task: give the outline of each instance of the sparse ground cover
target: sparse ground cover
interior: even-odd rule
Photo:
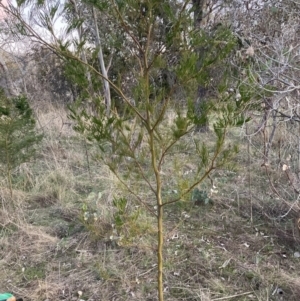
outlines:
[[[45,135],[35,162],[23,164],[14,174],[14,203],[17,209],[13,213],[6,205],[11,202],[8,189],[3,180],[0,191],[2,205],[0,213],[1,257],[0,263],[1,269],[0,286],[3,291],[11,291],[27,300],[156,300],[156,243],[155,220],[138,207],[106,167],[92,160],[96,148],[74,132],[63,108],[43,104],[36,108],[38,123]],[[211,175],[215,189],[209,179],[198,188],[199,192],[195,197],[166,207],[164,256],[165,258],[165,300],[300,300],[300,281],[298,273],[300,267],[298,235],[294,223],[299,207],[297,203],[291,207],[296,198],[289,191],[289,183],[282,169],[271,164],[266,170],[254,155],[260,152],[260,138],[251,139],[251,144],[235,129],[230,136],[231,142],[240,141],[240,152],[235,159],[236,168],[230,171],[218,170]],[[170,199],[176,192],[173,180],[174,168],[183,178],[194,172],[193,154],[181,153],[180,145],[170,161],[165,163],[163,178],[168,183],[164,196]],[[289,197],[284,201],[277,196],[273,189],[283,189]],[[180,166],[180,156],[191,156],[190,165]],[[127,200],[125,213],[121,209],[123,199]],[[122,217],[122,229],[118,227],[117,216]],[[140,191],[145,199],[148,195],[147,191]],[[210,142],[208,136],[203,138]]]

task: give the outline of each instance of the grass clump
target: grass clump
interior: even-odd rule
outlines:
[[[33,181],[30,191],[14,191],[14,197],[24,202],[13,215],[4,209],[0,210],[1,268],[0,286],[8,291],[18,292],[29,300],[61,298],[68,301],[78,299],[78,291],[82,291],[85,300],[93,299],[110,300],[114,299],[143,301],[156,299],[156,231],[153,217],[138,205],[118,182],[115,176],[105,167],[100,164],[83,164],[78,168],[77,162],[85,160],[84,148],[78,139],[75,149],[74,144],[65,143],[63,151],[48,152],[48,148],[54,140],[53,132],[46,132],[41,151],[35,163],[26,165]],[[233,173],[222,170],[214,171],[210,176],[219,192],[212,194],[210,179],[192,190],[188,197],[165,208],[164,249],[165,300],[211,300],[236,296],[235,300],[277,300],[281,288],[288,300],[298,301],[299,285],[297,274],[299,259],[293,256],[299,245],[288,234],[292,227],[292,211],[284,220],[274,218],[289,209],[259,187],[253,193],[253,223],[250,222],[250,204],[248,196],[248,184],[242,166]],[[175,152],[169,155],[173,160],[165,161],[162,177],[166,185],[163,194],[165,201],[177,197],[179,191],[172,167],[176,158],[179,163],[180,154]],[[197,171],[195,163],[177,169],[178,176],[185,179],[193,176]],[[137,184],[138,179],[130,186],[138,188],[143,199],[152,201],[150,192]],[[1,199],[9,200],[9,189],[0,188]],[[262,177],[262,172],[254,162],[251,168],[253,174]],[[62,132],[60,139],[68,141],[69,132]],[[91,174],[98,175],[91,180],[87,177],[89,167]],[[243,145],[237,159],[243,159],[244,152]],[[191,162],[196,159],[191,152],[189,156]],[[84,221],[85,212],[89,213],[88,219]]]

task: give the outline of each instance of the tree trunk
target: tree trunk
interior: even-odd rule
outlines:
[[[16,88],[13,83],[13,81],[9,71],[6,65],[5,59],[3,58],[1,54],[0,55],[0,69],[2,69],[2,76],[4,77],[5,81],[4,87],[3,88],[5,92],[6,92],[8,97],[13,97],[18,95],[17,89]]]
[[[97,17],[96,12],[94,8],[92,8],[95,27],[96,46],[99,48],[97,55],[98,55],[98,59],[100,66],[102,74],[105,78],[108,78],[107,70],[105,66],[102,49],[101,43],[98,26],[97,21]],[[110,114],[111,107],[111,103],[110,86],[108,81],[104,79],[103,80],[104,90],[106,109],[106,113],[108,117]]]

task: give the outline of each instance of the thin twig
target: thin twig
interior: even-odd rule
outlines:
[[[91,182],[93,181],[91,173],[90,164],[88,151],[86,139],[84,139],[84,141],[85,153],[87,162],[89,177]]]
[[[246,293],[242,293],[234,295],[224,297],[215,299],[212,299],[212,301],[216,301],[225,300],[238,297],[241,296],[252,294],[254,292],[244,292]]]
[[[299,202],[300,194],[299,194],[296,200],[290,207],[288,211],[284,214],[280,216],[280,220],[281,219],[287,216],[296,204],[297,203]]]

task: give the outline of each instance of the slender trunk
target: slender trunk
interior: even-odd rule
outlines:
[[[149,134],[150,138],[149,145],[150,143],[151,155],[152,167],[155,175],[156,181],[156,190],[157,212],[157,227],[158,235],[157,258],[157,264],[158,266],[157,271],[158,293],[159,301],[164,301],[163,288],[163,242],[164,244],[163,235],[163,205],[161,193],[161,188],[162,184],[161,179],[159,167],[157,166],[155,145],[154,140],[154,133],[150,130]]]
[[[18,67],[19,71],[22,76],[21,81],[22,79],[22,87],[21,91],[27,95],[28,95],[26,81],[26,76],[29,76],[25,73],[27,73],[26,66],[25,68],[24,60],[21,61],[21,64],[18,60],[14,54],[13,57],[14,62]]]
[[[9,96],[17,96],[18,94],[16,87],[14,86],[12,78],[9,70],[6,64],[5,59],[1,54],[0,56],[0,68],[1,68],[3,73],[1,74],[3,75],[6,82],[5,84],[6,86],[6,91]]]
[[[13,194],[12,181],[11,176],[12,178],[10,167],[9,165],[7,168],[7,177],[9,188],[11,200],[12,202]]]
[[[107,70],[105,66],[102,49],[99,31],[97,21],[97,17],[96,12],[94,8],[92,8],[94,21],[95,26],[95,30],[96,44],[98,47],[98,59],[102,73],[105,78],[108,78]],[[111,99],[109,82],[107,80],[103,79],[104,90],[106,109],[106,113],[109,117],[110,114],[111,106]]]
[[[163,245],[164,241],[163,232],[163,212],[162,189],[162,181],[160,172],[161,170],[161,166],[158,162],[157,157],[157,150],[155,147],[155,143],[154,128],[151,123],[151,110],[147,109],[147,127],[149,135],[149,142],[151,157],[151,161],[153,170],[155,175],[156,185],[157,216],[157,233],[158,237],[157,254],[157,274],[158,296],[159,301],[164,301],[163,286]],[[143,64],[144,66],[143,75],[146,84],[145,89],[145,98],[150,108],[151,107],[150,103],[149,74],[149,68],[147,59],[149,54],[149,47],[151,38],[152,26],[149,26],[148,31],[148,36],[143,58],[144,58]]]
[[[203,24],[202,25],[204,14],[204,5],[206,4],[206,0],[195,0],[191,1],[193,2],[194,20],[194,27],[195,29],[199,29]]]
[[[298,123],[299,128],[298,143],[298,171],[300,171],[300,124]]]
[[[251,224],[253,221],[253,209],[252,192],[252,182],[251,165],[251,136],[248,129],[248,125],[247,123],[246,128],[247,144],[248,162],[248,184],[250,203],[250,218]]]
[[[275,111],[272,111],[273,124],[272,125],[272,130],[267,142],[266,148],[266,152],[265,157],[266,162],[268,162],[269,158],[269,152],[270,152],[274,137],[277,128],[276,113]]]
[[[163,245],[164,241],[163,236],[163,207],[161,195],[161,183],[156,187],[158,188],[157,195],[157,200],[158,214],[157,218],[158,226],[158,247],[157,252],[158,270],[157,268],[158,274],[158,291],[159,301],[163,301],[164,300],[163,291]]]

